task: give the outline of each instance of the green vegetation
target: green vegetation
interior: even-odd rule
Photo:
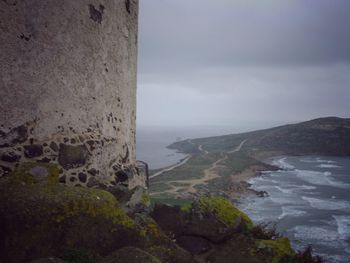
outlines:
[[[248,139],[242,148],[251,154],[255,155],[260,152],[278,152],[291,155],[333,155],[337,156],[350,155],[350,119],[345,119],[333,117],[328,118],[322,118],[296,124],[286,125],[269,129],[245,133],[220,136],[197,139],[191,141],[198,145],[202,145],[202,147],[210,152],[226,152],[234,149],[242,141]],[[171,145],[172,148],[191,154],[191,151],[187,151],[187,141],[181,141]]]
[[[193,205],[192,203],[186,203],[184,204],[180,207],[180,208],[182,212],[186,213],[190,213],[192,211]]]
[[[230,227],[234,226],[237,222],[238,219],[242,221],[247,228],[250,229],[254,226],[251,220],[245,213],[234,207],[230,201],[222,197],[203,197],[199,199],[199,203],[202,209],[207,212],[215,214],[219,220],[225,224]]]
[[[262,240],[258,241],[258,246],[257,244],[258,249],[263,250],[265,254],[269,255],[269,262],[274,263],[280,263],[294,256],[295,256],[295,252],[292,249],[290,244],[289,239],[284,237],[285,238],[279,238],[275,240]]]
[[[226,166],[229,170],[229,174],[241,172],[250,167],[254,165],[258,165],[265,166],[265,164],[251,157],[245,153],[240,152],[236,152],[236,153],[229,154],[227,159],[222,162],[222,164]]]
[[[151,203],[151,199],[149,195],[144,193],[142,196],[141,203],[144,205],[149,205]]]

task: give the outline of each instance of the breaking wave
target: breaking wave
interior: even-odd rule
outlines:
[[[340,200],[327,200],[314,198],[310,197],[302,196],[301,198],[309,203],[311,207],[322,210],[350,210],[350,203],[346,201]]]
[[[317,165],[317,167],[322,168],[341,168],[343,167],[333,164],[319,164],[321,165]]]
[[[348,240],[350,237],[350,216],[333,216],[334,220],[335,219],[337,226],[337,230],[340,238],[346,240]]]
[[[338,181],[331,177],[332,173],[327,171],[325,172],[320,172],[308,170],[295,170],[296,172],[297,177],[309,183],[316,185],[332,186],[340,188],[346,188],[350,187],[350,185],[342,182]]]
[[[278,159],[274,159],[272,162],[273,165],[281,168],[287,170],[291,170],[295,169],[295,167],[286,161],[287,157],[285,157]]]
[[[297,226],[293,228],[294,233],[294,237],[297,239],[305,239],[310,241],[315,240],[322,240],[328,242],[333,241],[337,241],[339,237],[338,233],[335,231],[330,230],[325,228],[326,227],[318,227],[302,225],[301,226]]]
[[[333,164],[337,162],[330,160],[325,160],[318,157],[317,158],[313,157],[308,157],[300,159],[301,162],[308,163],[320,163]]]
[[[287,216],[291,216],[296,217],[306,215],[307,213],[306,211],[300,210],[295,207],[289,206],[285,206],[283,207],[282,208],[282,213],[278,218],[278,219],[282,219]]]

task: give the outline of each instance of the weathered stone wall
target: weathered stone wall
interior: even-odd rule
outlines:
[[[145,178],[139,174],[135,161],[135,127],[138,0],[1,0],[0,5],[0,126],[0,177],[10,173],[22,163],[34,162],[57,163],[60,169],[60,182],[73,185],[122,184],[131,187],[145,184]]]

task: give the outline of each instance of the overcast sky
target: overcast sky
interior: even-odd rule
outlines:
[[[199,125],[232,125],[246,123],[294,122],[322,116],[350,117],[350,0],[140,0],[139,21],[138,100],[137,125],[174,125],[178,126]]]

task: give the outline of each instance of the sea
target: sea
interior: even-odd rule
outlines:
[[[269,194],[266,198],[253,195],[241,199],[238,206],[250,216],[255,223],[268,223],[275,224],[278,232],[289,238],[294,248],[301,251],[306,245],[312,245],[315,254],[322,256],[327,262],[350,263],[350,157],[336,157],[314,156],[290,157],[282,156],[268,160],[272,164],[278,166],[282,170],[265,172],[249,181],[251,188],[257,191],[265,191]]]

